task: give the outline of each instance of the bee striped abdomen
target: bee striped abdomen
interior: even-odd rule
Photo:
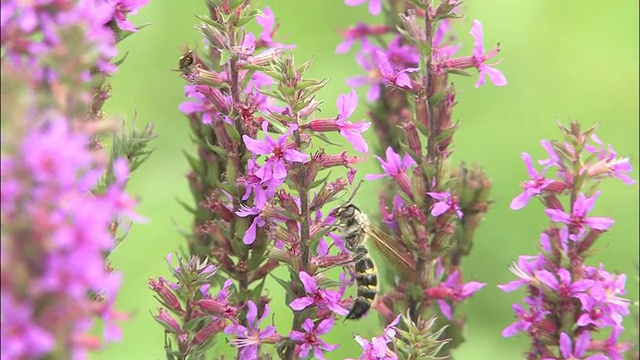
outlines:
[[[355,263],[355,267],[357,288],[357,297],[346,319],[358,319],[362,317],[367,313],[374,301],[377,295],[377,285],[378,281],[376,268],[374,263],[368,255],[368,251],[363,245],[359,245],[356,249],[355,253],[358,255],[362,255],[363,257]]]

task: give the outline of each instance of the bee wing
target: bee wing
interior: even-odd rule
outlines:
[[[415,269],[416,267],[415,260],[412,255],[403,243],[395,239],[370,222],[365,228],[365,231],[373,241],[373,243],[377,250],[388,260],[389,260],[396,270],[398,270],[404,279],[413,279],[415,276]]]

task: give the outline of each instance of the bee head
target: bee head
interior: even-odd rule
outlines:
[[[352,204],[348,203],[340,206],[332,211],[330,215],[336,218],[338,223],[343,223],[347,222],[352,219],[356,216],[356,214],[360,212],[359,208]]]

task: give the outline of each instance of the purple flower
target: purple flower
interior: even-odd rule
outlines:
[[[521,279],[512,281],[504,285],[497,285],[503,292],[510,292],[515,290],[524,285],[533,285],[539,283],[535,274],[536,271],[543,268],[546,262],[546,260],[542,254],[537,256],[519,256],[518,259],[517,264],[512,264],[509,269],[513,273]]]
[[[260,324],[269,314],[269,306],[265,305],[264,311],[262,317],[256,320],[257,314],[257,308],[254,302],[249,300],[247,304],[248,308],[247,318],[247,323],[248,327],[238,324],[231,324],[223,331],[227,334],[231,334],[235,333],[236,338],[229,340],[229,343],[238,348],[242,349],[239,354],[241,359],[252,360],[258,359],[258,347],[263,341],[277,335],[275,327],[269,324],[264,330],[260,330]]]
[[[451,26],[449,19],[443,19],[440,23],[434,35],[433,40],[433,48],[434,54],[437,58],[442,60],[450,58],[452,56],[459,50],[460,46],[446,45],[441,45],[446,35],[449,31]]]
[[[440,285],[440,287],[447,290],[447,298],[453,302],[457,303],[471,296],[486,285],[483,283],[472,281],[462,285],[459,281],[460,272],[456,270],[454,273],[449,276],[445,282]],[[443,299],[438,299],[439,306],[442,313],[447,319],[452,320],[451,306]]]
[[[185,95],[196,101],[187,101],[180,104],[178,109],[185,114],[202,114],[202,124],[211,124],[219,119],[224,120],[227,124],[232,125],[231,119],[220,112],[211,99],[214,96],[213,91],[210,87],[202,85],[185,86]],[[232,102],[230,96],[220,94],[220,100],[226,103],[227,107],[230,111]]]
[[[439,193],[435,192],[426,193],[434,199],[439,201],[433,205],[431,212],[431,216],[437,217],[445,213],[450,212],[455,212],[458,217],[462,220],[463,214],[458,204],[457,197],[451,195],[450,193],[446,192]]]
[[[411,80],[408,73],[415,72],[419,70],[419,68],[406,68],[402,70],[398,71],[395,67],[392,66],[387,55],[382,51],[376,49],[376,54],[378,61],[378,67],[383,78],[387,80],[390,83],[402,88],[403,87],[410,89],[412,89]]]
[[[550,217],[552,221],[568,224],[571,231],[569,238],[574,241],[577,241],[584,233],[586,227],[600,231],[604,231],[608,229],[616,222],[612,219],[604,217],[586,217],[587,213],[591,210],[595,203],[596,198],[600,195],[601,191],[597,191],[591,198],[586,198],[584,194],[580,194],[574,204],[572,214],[570,215],[559,209],[546,209],[545,213]]]
[[[368,41],[366,37],[367,36],[375,33],[374,27],[369,25],[365,23],[359,22],[353,27],[343,32],[342,34],[345,40],[336,47],[335,52],[338,53],[345,53],[349,51],[356,40],[360,40],[362,44],[362,49],[365,51],[370,51],[372,47]]]
[[[567,269],[561,268],[556,272],[560,280],[557,279],[556,276],[547,270],[540,270],[536,272],[536,276],[540,282],[553,290],[555,290],[558,296],[563,300],[567,300],[573,297],[577,297],[578,294],[583,293],[593,285],[595,281],[588,279],[583,279],[573,282],[571,274]]]
[[[403,160],[399,154],[395,153],[391,147],[388,147],[385,152],[386,157],[386,161],[376,155],[377,160],[379,161],[384,172],[383,174],[369,174],[365,176],[366,180],[374,180],[389,176],[393,178],[399,185],[403,192],[404,192],[408,195],[412,195],[411,186],[411,182],[408,176],[407,171],[408,169],[416,164],[409,154],[405,153]]]
[[[340,135],[347,139],[354,147],[355,150],[362,153],[368,153],[368,146],[361,134],[370,128],[371,122],[366,123],[361,121],[354,124],[347,120],[352,115],[356,108],[358,103],[358,99],[356,91],[352,90],[348,95],[341,94],[337,100],[337,106],[339,113],[337,117],[336,122],[339,128]]]
[[[588,331],[586,331],[579,335],[575,343],[575,346],[572,345],[571,338],[564,332],[560,333],[559,346],[561,357],[560,359],[571,360],[578,359],[582,359],[586,352],[591,341],[590,334]],[[601,354],[594,354],[583,359],[586,360],[608,360],[608,358]]]
[[[1,337],[1,355],[3,359],[38,358],[47,354],[54,349],[55,345],[54,336],[39,324],[35,319],[33,315],[33,309],[30,304],[17,302],[10,293],[6,292],[3,286],[1,303],[2,325],[0,328]]]
[[[382,0],[345,0],[345,5],[352,6],[357,6],[363,4],[363,3],[368,1],[369,3],[368,9],[371,14],[374,15],[378,15],[380,12],[382,8]]]
[[[108,1],[114,10],[113,17],[118,27],[122,30],[133,32],[137,31],[136,27],[127,19],[127,16],[130,15],[136,14],[138,10],[147,4],[149,0],[112,0]]]
[[[525,298],[524,300],[529,306],[529,312],[527,312],[521,304],[513,304],[512,308],[518,320],[514,323],[508,326],[503,330],[501,335],[504,337],[510,337],[522,331],[527,331],[532,327],[544,319],[546,315],[550,314],[551,312],[543,310],[541,298],[532,299],[530,298]]]
[[[317,286],[315,279],[302,270],[299,274],[300,279],[308,295],[294,300],[290,304],[290,306],[293,310],[300,311],[312,305],[316,306],[320,309],[328,309],[339,315],[347,315],[349,311],[339,306],[340,296],[339,292],[321,289]]]
[[[367,93],[367,101],[372,102],[376,101],[380,95],[380,88],[383,82],[382,76],[378,68],[378,59],[376,58],[375,51],[373,51],[360,52],[355,55],[357,63],[366,71],[367,75],[362,75],[349,78],[346,80],[346,84],[351,87],[354,88],[366,85],[369,85],[369,89]]]
[[[248,150],[257,155],[266,155],[268,157],[263,166],[254,173],[265,183],[273,179],[280,180],[286,178],[287,174],[284,161],[297,162],[303,162],[307,160],[309,156],[294,149],[295,144],[291,143],[287,144],[288,137],[298,128],[296,124],[291,124],[289,128],[285,134],[281,136],[275,142],[268,134],[268,122],[264,121],[262,124],[262,129],[266,136],[264,141],[260,141],[249,137],[243,134],[243,140]]]
[[[522,152],[521,156],[527,169],[530,179],[520,184],[525,189],[522,193],[514,198],[510,205],[511,210],[519,210],[525,206],[533,196],[541,194],[543,190],[553,183],[554,181],[549,179],[545,179],[544,174],[546,170],[545,168],[540,174],[533,168],[531,157],[528,153]]]
[[[275,17],[273,11],[267,5],[262,12],[263,14],[256,17],[256,22],[263,30],[260,35],[260,39],[265,42],[266,46],[272,46],[273,42],[272,38],[272,34],[271,32],[275,24]]]
[[[470,33],[474,38],[474,43],[473,56],[476,61],[476,67],[479,73],[479,78],[476,84],[476,88],[484,84],[486,74],[495,86],[506,86],[507,81],[503,74],[498,70],[484,63],[498,54],[499,50],[496,48],[485,54],[484,52],[482,24],[477,20],[474,19]]]
[[[635,183],[635,180],[631,179],[626,173],[632,172],[632,167],[629,161],[629,158],[616,158],[617,155],[610,143],[606,148],[602,142],[594,133],[591,138],[591,139],[599,145],[597,147],[589,145],[585,145],[585,149],[591,153],[596,154],[598,161],[593,164],[589,165],[584,169],[589,175],[594,177],[600,175],[604,175],[617,177],[626,184],[630,185]]]
[[[323,351],[332,351],[339,347],[339,345],[335,345],[329,344],[319,338],[319,336],[328,333],[332,328],[334,324],[334,318],[323,319],[315,328],[313,320],[307,318],[302,325],[303,332],[292,330],[289,336],[290,339],[300,345],[300,353],[298,354],[300,358],[304,358],[308,356],[311,348],[313,347],[315,359],[324,360]]]
[[[249,159],[247,166],[247,174],[238,181],[245,185],[245,192],[242,198],[243,201],[247,201],[253,191],[254,197],[254,205],[258,208],[264,208],[266,202],[274,196],[277,188],[279,186],[283,183],[283,179],[273,179],[263,184],[262,180],[254,173],[260,168],[254,159]]]
[[[398,35],[387,45],[386,55],[391,63],[398,66],[415,65],[419,64],[420,58],[418,52],[416,48],[410,45],[402,45],[401,42],[405,37]]]
[[[371,342],[365,339],[358,335],[354,335],[354,340],[362,347],[363,351],[358,360],[397,360],[397,355],[390,350],[386,344],[390,341],[386,341],[384,337],[376,337],[372,338]]]
[[[244,217],[255,216],[251,224],[243,236],[243,243],[246,245],[252,245],[256,238],[257,228],[265,227],[266,223],[265,218],[261,215],[264,208],[260,208],[256,206],[252,207],[241,206],[241,207],[236,213],[237,216]]]
[[[605,353],[609,358],[611,360],[623,360],[621,353],[627,351],[632,347],[628,342],[623,343],[619,341],[619,337],[624,329],[622,326],[614,326],[609,336],[604,342],[604,348]]]

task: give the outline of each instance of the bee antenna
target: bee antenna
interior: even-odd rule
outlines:
[[[346,204],[350,204],[353,199],[355,196],[359,188],[364,181],[363,180],[359,180],[361,181],[357,184],[348,200],[347,199]]]

